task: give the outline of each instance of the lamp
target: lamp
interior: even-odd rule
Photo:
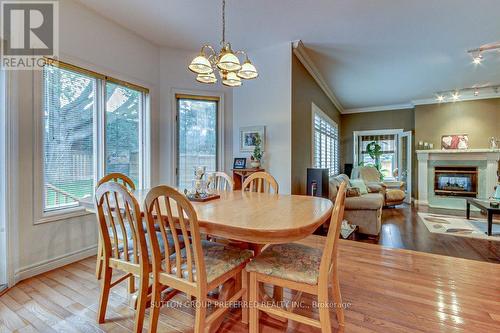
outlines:
[[[256,67],[250,61],[246,53],[240,50],[233,52],[231,45],[225,38],[225,4],[226,0],[222,0],[222,34],[221,49],[218,54],[213,47],[209,45],[204,45],[201,49],[200,53],[193,59],[188,67],[191,71],[197,74],[196,79],[199,82],[209,84],[217,83],[217,79],[214,73],[217,69],[224,85],[232,87],[237,87],[242,85],[242,79],[248,80],[256,78],[258,74]],[[238,57],[239,53],[245,55],[245,60],[242,66]]]
[[[213,72],[213,70],[209,60],[205,57],[205,56],[201,51],[200,55],[194,58],[191,63],[188,67],[190,70],[197,74],[207,74]]]
[[[196,78],[197,81],[203,83],[213,83],[217,82],[217,79],[214,73],[212,71],[211,73],[205,74],[198,74]]]
[[[254,65],[247,58],[239,71],[238,70],[237,76],[244,79],[253,79],[257,77],[258,73]]]

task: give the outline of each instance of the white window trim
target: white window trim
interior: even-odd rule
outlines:
[[[379,130],[373,130],[357,131],[353,131],[353,168],[358,166],[358,136],[381,135],[394,135],[396,136],[395,140],[396,144],[396,168],[399,168],[399,151],[400,149],[399,144],[399,140],[400,136],[404,133],[404,129],[383,129]],[[389,180],[393,178],[388,178]]]
[[[35,225],[63,220],[93,214],[77,203],[68,208],[56,209],[44,212],[43,169],[43,96],[44,92],[43,79],[43,70],[39,71],[33,71],[33,103],[34,125],[33,160],[34,160],[33,175],[33,194],[34,198],[33,211],[33,224]],[[107,82],[104,80],[97,80],[96,91],[99,95],[96,101],[94,109],[94,162],[94,183],[104,176],[105,170],[105,142],[104,138],[105,118],[105,112],[100,112],[97,110],[104,110],[105,102],[105,87],[100,88]],[[142,100],[143,107],[139,116],[140,122],[139,135],[141,136],[140,157],[140,173],[139,188],[150,187],[150,179],[151,167],[149,158],[151,149],[150,142],[150,108],[151,90],[148,94],[144,94]],[[92,70],[92,66],[88,66],[73,62],[75,65]],[[127,81],[134,83],[131,79]]]
[[[337,129],[337,144],[335,153],[336,155],[336,164],[335,168],[337,172],[340,172],[340,133],[338,124],[329,116],[324,112],[313,102],[312,104],[311,115],[311,165],[315,168],[315,145],[314,147],[315,139],[315,115],[318,114],[321,118],[325,119],[328,123]]]
[[[172,155],[171,174],[171,183],[173,186],[177,186],[177,176],[176,172],[177,166],[177,112],[178,114],[177,105],[177,100],[176,95],[189,95],[205,97],[215,97],[219,98],[218,107],[218,142],[217,153],[218,157],[217,162],[219,171],[225,171],[224,144],[224,139],[225,135],[224,130],[224,93],[220,92],[201,91],[195,90],[172,89],[171,98],[172,115],[171,138],[172,145],[171,148]]]

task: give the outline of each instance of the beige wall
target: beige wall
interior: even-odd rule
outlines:
[[[423,105],[417,106],[415,110],[416,142],[421,141],[433,143],[435,148],[440,148],[441,135],[452,134],[468,134],[469,138],[469,143],[471,148],[487,148],[489,144],[489,138],[493,136],[500,138],[500,98],[439,104]]]
[[[292,194],[306,194],[306,169],[311,166],[312,125],[311,117],[312,104],[313,102],[325,113],[340,126],[340,113],[294,54],[292,60],[292,180],[291,184]],[[341,152],[343,147],[341,145]]]
[[[389,129],[403,129],[406,131],[415,131],[414,113],[414,109],[403,109],[401,110],[397,110],[374,112],[370,112],[350,114],[345,114],[341,116],[341,148],[342,146],[341,171],[345,163],[353,163],[353,131],[355,131]]]

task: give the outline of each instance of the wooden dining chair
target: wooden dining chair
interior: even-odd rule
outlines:
[[[151,268],[148,257],[148,252],[145,233],[143,227],[140,207],[136,199],[125,186],[115,182],[104,182],[96,189],[95,200],[95,206],[97,211],[99,226],[99,232],[102,243],[102,279],[98,312],[98,322],[104,324],[110,289],[126,279],[130,279],[139,276],[139,287],[134,332],[142,331],[148,293],[149,279]],[[112,282],[112,276],[114,268],[126,273]]]
[[[344,318],[337,266],[337,255],[341,223],[343,218],[346,185],[344,181],[339,188],[331,218],[329,230],[323,250],[296,243],[272,245],[267,248],[245,268],[250,274],[250,304],[254,305],[250,309],[250,333],[255,333],[259,331],[259,317],[260,311],[276,316],[282,317],[320,328],[322,332],[328,333],[332,331],[329,310],[330,306],[329,297],[329,282],[332,282],[334,301],[337,319],[339,326],[344,326]],[[260,283],[267,283],[285,288],[289,288],[298,291],[295,301],[303,292],[318,296],[319,321],[300,314],[293,313],[293,308],[286,309],[260,302],[259,297]]]
[[[149,332],[156,333],[161,303],[160,291],[163,285],[185,293],[189,296],[195,296],[199,305],[196,309],[194,329],[196,333],[208,331],[212,323],[217,320],[228,310],[227,303],[222,305],[207,316],[207,302],[211,300],[207,294],[221,285],[235,284],[236,289],[235,293],[225,301],[230,303],[240,299],[247,301],[247,277],[244,267],[252,256],[252,252],[212,242],[202,240],[199,229],[197,215],[192,205],[185,196],[168,186],[159,186],[150,190],[145,199],[145,213],[147,217],[147,232],[152,252],[152,277],[153,281],[152,294],[152,306],[150,312],[150,325]],[[164,254],[158,245],[161,238],[166,245],[171,241],[166,236],[167,230],[171,230],[174,246],[164,246]],[[248,322],[248,312],[242,309],[242,321]],[[155,220],[160,225],[161,233],[155,233]],[[181,244],[181,237],[184,241],[184,249]]]
[[[228,175],[224,172],[222,172],[218,171],[213,173],[213,180],[210,188],[220,191],[233,191],[234,187],[234,180]]]
[[[271,193],[272,189],[276,195],[279,191],[279,186],[277,182],[273,176],[268,173],[264,172],[255,172],[246,178],[242,186],[242,191],[247,190],[253,192],[262,192]]]
[[[110,173],[99,180],[96,185],[96,188],[105,183],[110,182],[114,182],[119,183],[123,185],[131,191],[135,191],[135,185],[133,181],[129,177],[124,174],[120,173]],[[99,281],[101,279],[103,263],[103,252],[102,241],[99,236],[98,243],[98,251],[96,267],[96,276]],[[135,292],[135,281],[134,277],[130,277],[128,288],[130,293]]]

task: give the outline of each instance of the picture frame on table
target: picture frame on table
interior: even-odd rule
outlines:
[[[246,164],[247,160],[246,158],[234,158],[233,169],[244,169],[246,168]]]
[[[257,135],[259,135],[261,140],[261,148],[263,152],[265,148],[265,126],[250,126],[246,127],[240,127],[240,152],[253,152],[255,145],[254,143],[256,139]]]

